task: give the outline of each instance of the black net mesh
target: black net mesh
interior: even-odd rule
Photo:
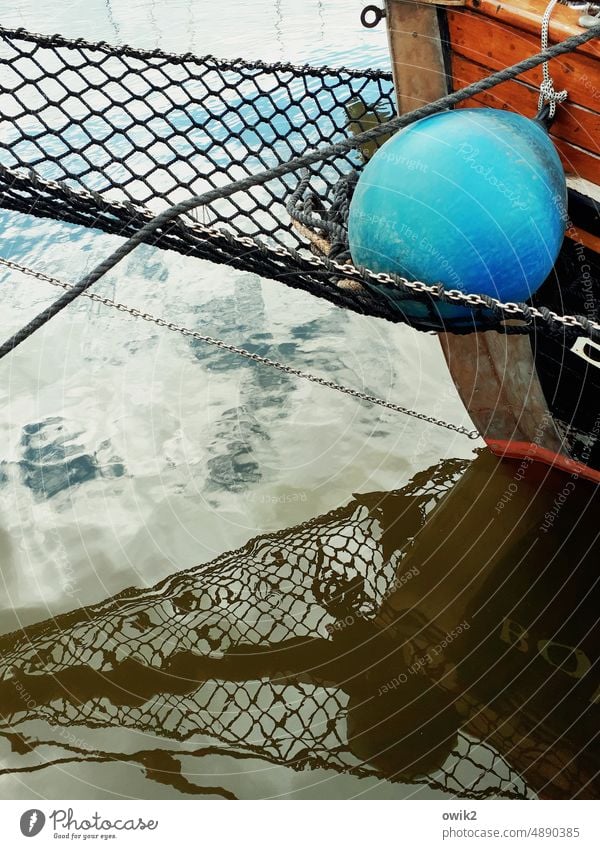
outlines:
[[[0,113],[4,122],[0,143],[0,201],[6,209],[62,220],[130,237],[165,207],[208,190],[217,190],[374,127],[392,117],[395,111],[391,73],[324,68],[182,56],[97,44],[0,28]],[[397,322],[412,321],[401,302],[415,295],[395,287],[390,301],[379,283],[371,287],[368,271],[332,266],[346,237],[344,217],[347,209],[351,178],[387,136],[314,163],[306,176],[301,168],[211,202],[181,217],[146,240],[155,245],[260,274],[352,310]],[[449,328],[457,333],[492,327],[508,332],[524,332],[523,328],[505,328],[501,313],[488,306],[472,306],[472,318]],[[424,329],[444,327],[436,298],[421,290],[420,326]],[[326,232],[306,226],[313,221],[327,221]]]
[[[60,219],[127,235],[136,231],[142,222],[172,203],[278,165],[308,150],[346,137],[350,124],[362,128],[361,117],[369,110],[390,118],[393,108],[391,74],[217,60],[212,57],[177,56],[34,35],[20,31],[2,31],[0,111],[5,121],[0,148],[2,203],[6,208]],[[259,237],[263,245],[299,248],[307,244],[292,228],[284,205],[301,178],[294,174],[233,195],[195,213],[196,220],[180,221],[156,239],[156,244],[281,279],[294,271],[310,274],[310,264],[274,254],[249,250],[249,244],[207,238],[201,223],[238,236]],[[361,164],[359,151],[318,165],[311,187],[325,198],[342,175]]]
[[[251,63],[143,52],[3,31],[1,111],[8,128],[3,138],[2,164],[13,169],[31,168],[46,181],[56,181],[76,191],[91,190],[115,207],[112,214],[120,216],[118,203],[128,202],[155,212],[181,199],[279,164],[318,145],[332,142],[346,135],[349,121],[347,104],[362,102],[392,115],[392,86],[390,74]],[[284,180],[220,202],[217,209],[206,211],[206,219],[229,225],[236,232],[269,237],[281,243],[293,240],[281,200],[289,193]],[[322,192],[327,193],[339,176],[360,160],[353,152],[346,158],[330,163],[320,171]]]
[[[77,727],[130,729],[173,741],[194,741],[199,736],[223,754],[256,758],[297,769],[322,768],[365,778],[377,776],[421,784],[452,795],[526,797],[525,782],[496,749],[467,730],[457,721],[451,728],[433,729],[433,758],[425,768],[409,742],[393,747],[393,770],[366,756],[354,739],[352,716],[360,716],[365,669],[373,676],[377,640],[366,632],[387,598],[404,581],[402,561],[429,512],[469,464],[455,460],[417,475],[407,486],[382,498],[382,493],[358,496],[347,506],[293,528],[259,537],[210,563],[172,576],[152,589],[127,591],[101,604],[84,608],[1,638],[0,675],[1,730],[18,751],[29,752],[41,735],[32,723],[67,727],[77,740]],[[98,752],[71,746],[81,759],[98,759]],[[383,663],[385,677],[397,666],[398,656]],[[134,757],[147,768],[153,757],[146,751]],[[394,516],[393,541],[389,538],[390,514]],[[427,639],[436,640],[436,634],[420,629]]]

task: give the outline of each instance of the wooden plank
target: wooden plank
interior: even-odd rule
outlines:
[[[480,433],[490,438],[539,442],[550,451],[561,451],[562,439],[555,427],[539,382],[528,337],[503,335],[489,332],[461,336],[442,333],[438,334],[451,374],[463,401]],[[386,15],[396,90],[400,113],[443,95],[447,86],[436,10],[430,7],[419,6],[413,2],[386,1]],[[446,13],[453,18],[470,20],[470,15],[449,9]],[[481,34],[481,44],[489,43],[489,31]],[[462,34],[465,45],[474,40],[472,34]],[[523,53],[527,55],[531,52],[524,44]],[[513,57],[501,67],[518,60]]]
[[[493,71],[503,69],[540,51],[540,43],[538,37],[500,23],[496,23],[480,15],[463,11],[448,10],[447,16],[452,50],[461,56]],[[596,59],[588,55],[571,54],[550,60],[550,68],[556,90],[568,89],[570,102],[597,112],[600,108],[600,65]],[[542,79],[541,67],[521,74],[519,79],[537,87]]]
[[[477,14],[499,25],[503,24],[515,27],[536,36],[539,51],[541,27],[541,21],[547,5],[547,0],[483,0],[467,0],[466,6]],[[559,4],[553,10],[550,22],[549,39],[551,45],[582,32],[582,28],[578,26],[578,21],[583,11],[567,7]],[[577,52],[600,58],[600,43],[595,39],[578,48]]]
[[[579,228],[574,228],[566,232],[565,236],[577,244],[581,244],[593,251],[600,254],[600,238],[589,233]]]
[[[552,137],[556,137],[596,154],[600,154],[600,113],[567,102],[559,106],[551,132]],[[515,81],[509,81],[482,93],[479,97],[480,101],[493,108],[510,110],[532,118],[537,112],[538,90],[531,86]],[[454,88],[458,89],[481,79],[490,74],[488,69],[455,53],[452,57],[452,72]]]
[[[559,107],[551,134],[556,143],[566,171],[570,174],[586,180],[596,186],[600,184],[600,160],[594,156],[586,156],[585,151],[600,155],[600,116],[598,112],[567,101]],[[511,81],[498,86],[463,104],[463,106],[486,106],[514,111],[531,116],[537,111],[538,94],[537,79],[531,84],[524,83],[520,77],[519,81]],[[457,53],[453,53],[451,59],[454,88],[459,88],[483,78],[490,73],[490,69]],[[504,23],[513,22],[517,19],[507,13],[507,9],[517,13],[523,12],[533,15],[534,2],[516,7],[512,4],[486,3],[480,9],[489,16],[494,17],[490,10],[499,9]],[[567,232],[566,237],[600,253],[600,238],[578,228]],[[583,87],[593,95],[595,109],[600,109],[600,90],[596,98],[589,81]],[[558,34],[562,37],[572,34],[557,29]],[[572,11],[561,7],[562,17]],[[600,66],[595,77],[600,87]],[[520,35],[518,31],[512,33],[516,38]],[[530,22],[533,32],[533,21],[531,16]],[[491,26],[492,22],[488,20],[487,25]]]
[[[386,17],[389,45],[399,114],[404,114],[447,94],[447,84],[438,24],[438,10],[433,5],[423,5],[412,0],[386,0]]]
[[[465,6],[468,0],[418,0],[419,4],[422,5],[448,6],[461,7]]]
[[[458,392],[475,425],[485,439],[509,440],[538,444],[559,454],[564,448],[562,438],[557,431],[552,417],[548,412],[547,404],[536,371],[528,335],[510,335],[489,332],[461,335],[440,333],[439,338],[449,369]]]

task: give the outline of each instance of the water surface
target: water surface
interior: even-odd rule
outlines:
[[[533,477],[504,503],[518,470],[475,455],[472,441],[270,371],[85,301],[58,317],[6,362],[1,386],[0,527],[5,734],[0,784],[4,797],[191,797],[205,787],[242,797],[400,797],[480,792],[511,796],[595,794],[593,650],[594,531],[592,489],[578,481],[549,532],[541,529],[566,483],[559,477]],[[454,422],[467,420],[448,378],[436,337],[341,311],[268,280],[143,246],[96,286],[98,292],[335,380]],[[1,4],[3,25],[180,52],[358,67],[387,67],[385,32],[359,27],[360,2],[218,4],[134,2],[36,3]],[[63,224],[2,212],[3,254],[66,280],[75,280],[119,243],[116,237]],[[56,296],[54,289],[18,274],[2,271],[2,333],[6,336]],[[32,640],[51,639],[32,655],[10,632],[35,623]],[[131,587],[140,592],[120,618],[115,595]],[[169,650],[163,647],[175,615],[186,627]],[[127,658],[114,644],[138,639],[136,656]],[[184,571],[225,555],[209,574]],[[111,649],[89,649],[109,628]],[[414,575],[390,592],[398,575]],[[301,772],[303,745],[311,754]],[[254,537],[259,541],[227,557]],[[310,519],[310,533],[297,527]]]

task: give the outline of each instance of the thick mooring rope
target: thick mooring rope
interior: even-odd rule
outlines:
[[[276,167],[199,195],[195,195],[168,208],[148,222],[82,279],[7,340],[0,347],[0,358],[4,357],[66,307],[116,265],[140,244],[165,228],[176,218],[196,208],[230,196],[239,191],[244,191],[328,158],[338,156],[378,138],[384,134],[397,131],[416,121],[453,106],[475,95],[514,78],[520,74],[560,55],[572,52],[578,47],[600,36],[600,24],[466,87],[357,135],[290,160]],[[588,323],[588,336],[600,339],[600,333]]]

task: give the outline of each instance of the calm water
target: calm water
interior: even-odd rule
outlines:
[[[2,644],[0,695],[8,729],[38,741],[31,752],[2,738],[0,792],[4,797],[191,797],[200,787],[221,788],[244,799],[277,796],[389,798],[464,792],[466,787],[509,796],[596,795],[594,740],[598,711],[594,639],[595,535],[593,490],[578,481],[550,521],[567,479],[530,472],[512,492],[518,470],[476,453],[477,443],[251,365],[85,302],[55,320],[6,362],[2,393],[0,477],[1,632],[33,624],[34,655],[8,635]],[[465,422],[464,411],[449,382],[436,337],[349,314],[257,277],[143,247],[96,287],[96,291],[292,364],[455,422]],[[201,3],[37,2],[0,3],[3,25],[183,52],[363,67],[387,65],[385,33],[359,27],[360,2]],[[56,223],[0,212],[4,254],[64,279],[76,279],[116,245],[117,238]],[[42,283],[2,271],[1,331],[5,336],[56,295]],[[129,586],[141,591],[123,604],[109,600]],[[183,572],[224,554],[214,570]],[[259,540],[231,557],[225,555],[255,537]],[[99,604],[65,619],[55,616]],[[196,752],[217,745],[220,754]],[[312,769],[293,769],[306,758]]]

